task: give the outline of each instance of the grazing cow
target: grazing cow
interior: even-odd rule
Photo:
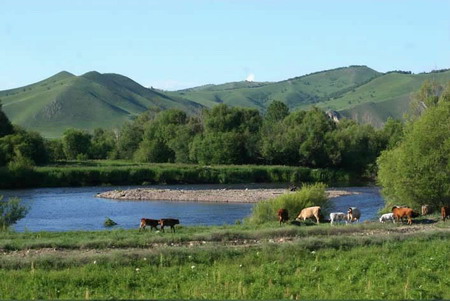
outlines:
[[[441,208],[441,212],[442,220],[444,221],[450,217],[450,207],[448,206],[444,206]]]
[[[334,213],[330,213],[330,224],[333,225],[335,221],[336,222],[340,222],[345,221],[346,223],[346,214],[343,212],[332,212]]]
[[[393,213],[385,213],[387,214],[383,214],[379,219],[379,220],[381,223],[385,223],[387,221],[391,221],[395,223],[395,221]]]
[[[319,224],[319,219],[321,214],[321,210],[320,206],[316,206],[312,207],[304,208],[299,214],[296,219],[301,219],[305,220],[308,218],[310,218],[315,217],[316,219],[317,224]]]
[[[152,231],[153,227],[156,230],[158,230],[157,225],[158,227],[159,221],[160,220],[153,219],[141,218],[140,224],[139,231],[144,230],[145,230],[146,226],[150,226],[150,231]]]
[[[353,223],[354,221],[358,221],[358,223],[361,216],[361,213],[359,209],[356,207],[350,207],[348,210],[347,218],[350,223]]]
[[[412,223],[412,218],[418,217],[420,215],[412,210],[414,209],[408,208],[400,208],[396,206],[392,208],[392,212],[394,217],[397,222],[400,220],[403,222],[403,218],[407,217],[407,224],[411,225]]]
[[[178,219],[166,218],[162,219],[160,219],[159,222],[162,231],[165,232],[164,229],[165,226],[170,226],[171,229],[174,233],[175,231],[175,225],[180,223]]]
[[[282,208],[278,210],[277,214],[279,221],[280,225],[280,227],[282,222],[285,223],[289,220],[288,210],[283,208]]]

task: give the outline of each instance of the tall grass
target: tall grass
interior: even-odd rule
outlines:
[[[296,216],[302,209],[313,206],[320,206],[323,211],[326,211],[330,208],[331,204],[325,193],[326,185],[322,183],[314,183],[316,184],[305,185],[298,191],[294,193],[280,195],[279,197],[258,203],[253,207],[251,216],[246,220],[252,224],[260,224],[277,220],[277,213],[278,209],[283,208],[288,210],[290,218],[291,219],[295,218]]]
[[[37,167],[24,173],[14,173],[5,168],[0,168],[0,188],[55,187],[112,185],[172,184],[218,184],[241,183],[307,183],[322,182],[332,185],[350,185],[354,183],[352,175],[342,170],[320,169],[312,169],[303,167],[246,165],[238,166],[232,165],[206,166],[182,164],[128,164],[121,162],[117,165],[112,161],[96,165],[88,161],[78,165],[72,164]]]

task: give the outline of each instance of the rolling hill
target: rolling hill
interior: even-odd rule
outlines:
[[[369,82],[330,100],[317,105],[326,110],[334,110],[339,112],[342,116],[356,120],[362,123],[369,123],[375,126],[381,126],[390,117],[397,119],[401,119],[404,114],[408,112],[411,94],[419,90],[424,81],[435,81],[445,85],[446,83],[450,82],[450,70],[443,72],[437,72],[417,74],[389,73],[376,78]]]
[[[127,77],[117,74],[102,74],[94,71],[78,76],[64,71],[40,82],[15,89],[0,91],[0,98],[3,105],[3,110],[14,124],[39,131],[46,137],[58,137],[66,128],[78,128],[90,130],[98,127],[107,128],[118,128],[123,124],[149,108],[163,110],[175,107],[192,114],[204,107],[212,107],[220,103],[235,106],[256,108],[263,113],[274,99],[286,103],[291,110],[306,109],[312,106],[317,106],[325,110],[333,110],[339,112],[342,116],[380,127],[389,117],[400,118],[407,112],[411,93],[417,91],[425,80],[437,81],[444,84],[450,81],[450,70],[439,72],[412,74],[401,72],[380,73],[366,66],[352,66],[318,72],[277,82],[251,82],[247,81],[226,83],[219,85],[207,85],[171,92],[145,88]]]
[[[265,82],[247,82],[247,81],[231,83],[220,85],[209,85],[167,93],[170,95],[182,97],[199,103],[207,107],[211,107],[219,103],[224,103],[233,106],[251,107],[264,111],[273,100],[279,100],[284,102],[292,109],[304,108],[311,105],[326,100],[335,95],[340,95],[373,79],[383,74],[364,66],[352,66],[319,72],[278,82],[271,83]]]
[[[163,110],[171,108],[178,108],[191,113],[201,109],[202,105],[174,96],[169,96],[159,91],[145,88],[127,77],[116,74],[101,74],[95,71],[79,76],[63,71],[49,78],[34,84],[15,89],[0,91],[0,98],[2,102],[4,111],[13,123],[41,132],[45,137],[58,137],[68,128],[77,128],[91,130],[98,127],[107,128],[118,128],[126,121],[131,119],[149,108],[153,108]]]

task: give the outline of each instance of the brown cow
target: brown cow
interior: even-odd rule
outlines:
[[[279,209],[277,213],[280,225],[280,227],[282,222],[286,223],[289,219],[288,210],[283,208],[282,208],[280,209]]]
[[[441,212],[442,220],[444,221],[450,217],[450,207],[448,206],[444,206],[441,208]]]
[[[175,231],[175,225],[180,223],[178,219],[166,218],[158,220],[160,225],[161,225],[161,229],[164,233],[165,232],[164,229],[165,226],[170,226],[171,229],[174,233]]]
[[[159,221],[160,220],[152,219],[142,218],[140,224],[139,231],[144,230],[145,230],[146,226],[150,226],[150,231],[154,228],[156,230],[158,230],[157,225],[158,227]]]
[[[400,208],[396,206],[392,208],[392,210],[393,214],[396,221],[399,222],[399,220],[403,221],[403,217],[407,217],[407,224],[411,225],[412,223],[412,218],[418,217],[420,215],[412,210],[414,209],[408,208]]]

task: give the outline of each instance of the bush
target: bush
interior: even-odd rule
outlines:
[[[300,190],[293,193],[286,193],[276,198],[258,203],[253,207],[252,214],[247,221],[254,224],[260,224],[277,220],[277,213],[278,209],[283,208],[288,209],[290,220],[296,217],[302,209],[313,206],[321,206],[323,212],[328,210],[331,204],[328,199],[325,192],[326,185],[322,183],[317,183],[310,185],[304,185]]]
[[[21,200],[17,198],[9,198],[8,201],[4,201],[2,196],[0,196],[0,230],[4,230],[8,228],[8,227],[24,217],[25,217],[28,212],[28,208],[20,204]]]
[[[117,225],[117,223],[108,217],[107,217],[104,222],[104,227],[111,227]]]

